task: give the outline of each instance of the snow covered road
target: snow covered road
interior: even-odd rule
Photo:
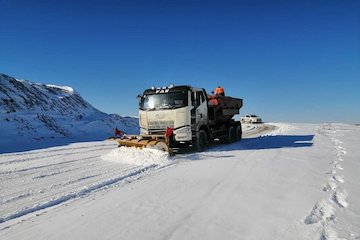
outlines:
[[[115,183],[124,178],[130,177],[144,170],[151,168],[151,166],[136,166],[128,164],[115,164],[108,161],[102,161],[100,157],[117,147],[113,142],[93,142],[91,143],[85,143],[71,144],[70,146],[53,148],[26,153],[10,154],[6,154],[0,155],[0,165],[1,169],[0,174],[1,197],[2,203],[0,206],[1,217],[0,222],[6,221],[23,215],[61,203]]]
[[[139,157],[139,152],[135,150],[124,149],[124,152],[120,155],[115,143],[110,141],[94,142],[71,144],[68,146],[57,147],[41,150],[0,155],[0,184],[2,204],[0,206],[0,223],[42,209],[50,207],[110,185],[116,183],[121,180],[130,178],[147,170],[170,164],[167,157],[154,154],[150,151],[146,151],[149,157],[142,153]],[[244,130],[247,135],[253,135],[268,131],[270,127],[266,125],[245,125]],[[101,156],[106,156],[106,152],[108,155],[105,162]],[[112,149],[116,149],[113,154],[109,153]]]
[[[161,154],[148,152],[144,157],[132,152],[122,152],[111,142],[81,143],[35,151],[0,155],[0,239],[335,239],[339,237],[349,239],[360,239],[360,191],[358,186],[360,169],[359,156],[360,130],[358,126],[337,124],[276,124],[278,128],[254,126],[244,126],[246,139],[238,143],[213,147],[202,153],[179,154],[169,160]]]

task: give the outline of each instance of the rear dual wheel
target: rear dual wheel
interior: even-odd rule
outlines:
[[[200,152],[202,151],[207,147],[208,143],[208,138],[206,132],[204,130],[200,130],[194,144],[194,150]]]
[[[236,128],[236,141],[240,141],[242,138],[242,130],[241,126],[236,126],[235,130]]]
[[[230,126],[228,130],[227,138],[226,141],[227,143],[231,143],[236,141],[236,131],[234,127],[235,126]]]
[[[233,142],[241,140],[242,136],[242,133],[241,126],[230,126],[228,130],[228,134],[226,140],[227,143],[233,143]]]

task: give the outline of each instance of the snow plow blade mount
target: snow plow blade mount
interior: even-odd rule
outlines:
[[[160,150],[166,152],[168,152],[172,156],[172,152],[167,143],[166,138],[165,139],[163,135],[146,135],[142,136],[134,135],[129,135],[131,136],[127,136],[124,138],[110,138],[110,140],[114,140],[118,142],[119,146],[142,148],[150,148]]]

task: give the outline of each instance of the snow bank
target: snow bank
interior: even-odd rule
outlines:
[[[140,149],[133,147],[132,148],[126,147],[119,147],[121,148],[114,149],[109,153],[100,157],[104,160],[112,162],[129,164],[134,165],[140,166],[159,165],[164,165],[169,163],[169,157],[168,153],[154,149],[146,148]]]
[[[267,123],[270,125],[276,126],[277,128],[277,129],[269,133],[264,134],[263,136],[268,136],[283,135],[288,133],[296,129],[297,128],[293,125],[284,123]]]
[[[73,93],[75,92],[73,88],[68,86],[61,86],[50,84],[46,84],[46,86],[52,88],[56,88],[61,89],[69,93]]]

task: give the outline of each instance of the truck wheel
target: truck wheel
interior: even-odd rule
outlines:
[[[235,141],[236,141],[236,132],[234,126],[230,126],[230,128],[228,130],[228,135],[226,141],[227,143],[231,143]]]
[[[242,130],[241,126],[237,126],[236,129],[236,141],[240,141],[242,138]]]
[[[198,136],[198,137],[195,142],[195,147],[194,145],[195,150],[201,152],[199,151],[203,151],[206,147],[208,143],[208,140],[206,132],[204,130],[200,130]]]

